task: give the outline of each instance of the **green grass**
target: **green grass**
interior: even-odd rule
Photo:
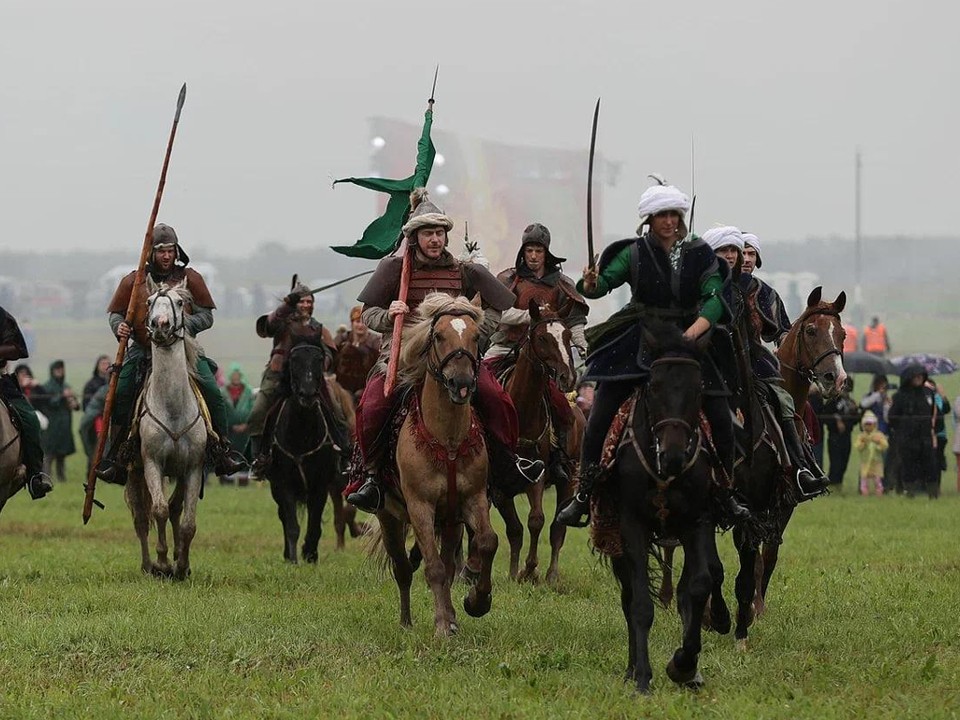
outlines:
[[[850,475],[845,492],[800,507],[790,528],[770,594],[771,609],[752,630],[748,653],[737,652],[731,638],[706,633],[701,665],[708,686],[698,694],[675,688],[663,670],[680,637],[676,612],[658,610],[651,641],[656,686],[651,697],[638,697],[621,681],[626,659],[625,631],[613,576],[589,553],[585,531],[571,531],[564,555],[561,591],[540,585],[515,585],[506,579],[507,548],[503,539],[496,560],[493,612],[478,621],[459,611],[461,634],[444,642],[433,638],[431,597],[419,574],[413,589],[414,629],[401,630],[393,580],[379,578],[354,540],[343,553],[334,552],[330,522],[325,526],[320,565],[291,567],[281,561],[280,527],[268,489],[211,486],[200,508],[192,578],[181,585],[140,575],[138,546],[118,488],[102,486],[97,495],[108,505],[85,528],[81,523],[80,458],[73,457],[70,480],[41,503],[21,493],[5,508],[0,524],[0,717],[462,717],[491,718],[564,717],[847,718],[957,717],[960,700],[960,634],[957,623],[960,564],[955,537],[960,503],[951,479],[941,500],[856,497]],[[730,603],[736,566],[729,537],[721,537]],[[458,610],[464,588],[454,590]]]

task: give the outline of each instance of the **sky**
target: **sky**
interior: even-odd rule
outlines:
[[[636,202],[655,171],[689,191],[691,183],[691,143],[696,146],[697,225],[738,224],[771,241],[818,236],[852,236],[854,227],[854,156],[858,147],[863,155],[863,231],[865,235],[949,235],[956,232],[949,210],[960,181],[960,50],[953,33],[960,24],[960,5],[953,2],[900,1],[775,3],[763,0],[676,3],[635,0],[488,0],[483,3],[352,1],[348,3],[200,0],[145,3],[134,0],[0,0],[0,206],[4,248],[62,252],[75,247],[136,253],[143,238],[180,85],[187,81],[188,91],[159,218],[176,227],[186,248],[244,255],[268,240],[296,247],[351,243],[376,213],[370,192],[348,186],[331,189],[331,178],[366,174],[371,164],[367,117],[381,114],[420,123],[435,65],[440,64],[434,127],[508,143],[572,149],[587,148],[594,101],[603,97],[597,150],[624,165],[616,187],[603,189],[604,230],[630,234],[636,226]]]

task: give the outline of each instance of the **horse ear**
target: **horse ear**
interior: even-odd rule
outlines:
[[[834,309],[839,313],[844,309],[846,302],[846,294],[842,290],[833,303]]]
[[[476,293],[471,301],[471,304],[478,308],[482,308],[482,299],[479,292]]]
[[[812,290],[808,297],[807,302],[807,308],[813,307],[817,305],[821,302],[822,290],[822,286],[818,286]]]
[[[540,307],[536,300],[530,299],[528,303],[528,308],[530,315],[531,319],[535,322],[539,322],[541,318]]]

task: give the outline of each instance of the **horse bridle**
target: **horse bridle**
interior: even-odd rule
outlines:
[[[465,310],[447,310],[439,313],[432,318],[430,331],[425,352],[427,359],[427,368],[429,372],[437,381],[446,386],[447,379],[443,374],[444,368],[452,361],[462,357],[468,358],[472,366],[473,374],[472,389],[476,387],[480,363],[479,357],[463,347],[453,350],[434,364],[434,341],[436,324],[443,316],[467,317],[474,318],[473,313]]]
[[[659,440],[658,431],[668,427],[678,427],[685,433],[687,440],[684,453],[686,459],[680,474],[691,468],[698,458],[702,443],[700,428],[691,426],[685,419],[677,418],[666,418],[653,424],[650,429],[653,435],[655,459],[656,463],[656,476],[662,476],[662,452]],[[660,366],[669,365],[681,365],[694,366],[700,369],[701,365],[698,361],[692,358],[680,357],[670,357],[657,359],[650,365],[650,369]],[[649,394],[645,392],[644,397],[645,412],[647,417],[650,418],[649,399]]]
[[[519,355],[525,345],[529,345],[533,357],[540,365],[548,377],[556,382],[558,381],[559,372],[548,363],[540,354],[537,350],[536,345],[533,341],[535,331],[537,327],[556,322],[563,322],[558,318],[545,318],[529,324],[527,335],[523,342],[517,348],[517,354]],[[568,356],[571,351],[567,348]],[[568,357],[571,361],[572,366],[572,357]]]
[[[819,354],[808,369],[801,360],[806,351],[804,340],[803,323],[816,315],[823,315],[835,317],[839,320],[839,312],[825,308],[810,310],[798,319],[796,325],[798,329],[797,336],[797,366],[793,367],[781,361],[783,366],[798,373],[801,377],[811,383],[816,382],[816,368],[822,361],[834,355],[840,356],[842,362],[843,353],[841,348],[833,347]]]
[[[150,328],[148,323],[147,331],[151,342],[159,347],[169,347],[178,341],[183,339],[185,330],[185,313],[182,306],[179,315],[179,323],[178,321],[177,306],[170,296],[168,288],[164,288],[157,291],[152,299],[148,301],[148,316],[158,299],[165,298],[170,301],[172,315],[173,319],[170,339],[166,342],[161,343],[155,337],[155,330]]]

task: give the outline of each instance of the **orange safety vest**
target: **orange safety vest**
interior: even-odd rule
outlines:
[[[858,351],[858,333],[855,326],[845,324],[843,328],[845,332],[845,337],[843,345],[843,352],[846,353]]]
[[[886,352],[887,348],[886,335],[886,328],[881,322],[875,327],[864,327],[864,348],[866,352],[881,353]]]

